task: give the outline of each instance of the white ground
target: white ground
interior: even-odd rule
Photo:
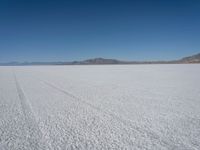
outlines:
[[[0,67],[0,150],[16,150],[21,149],[26,150],[33,149],[37,150],[44,149],[130,149],[193,149],[197,150],[200,149],[200,65],[101,65],[97,66],[36,66],[14,67]]]

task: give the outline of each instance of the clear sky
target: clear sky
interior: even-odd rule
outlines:
[[[118,0],[41,0],[0,0],[0,62],[17,61],[62,61],[81,60],[96,57],[115,58],[125,60],[165,60],[174,59],[200,52],[200,1],[198,0]]]

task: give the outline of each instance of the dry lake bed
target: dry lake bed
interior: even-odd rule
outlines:
[[[16,150],[20,149],[27,150],[36,150],[91,149],[165,149],[196,150],[200,149],[200,64],[178,65],[110,65],[54,66],[30,66],[0,67],[0,150]]]

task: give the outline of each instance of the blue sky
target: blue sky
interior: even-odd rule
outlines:
[[[125,60],[167,60],[174,59],[200,52],[200,0],[139,0],[135,1],[121,0],[73,0],[69,1],[65,0],[0,0],[0,62],[17,61],[62,61],[81,60],[96,57],[115,58]]]

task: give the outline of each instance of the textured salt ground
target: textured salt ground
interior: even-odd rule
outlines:
[[[0,139],[0,148],[3,149],[199,149],[200,147],[200,91],[199,76],[200,72],[199,65],[141,65],[137,66],[127,65],[117,66],[61,66],[19,67],[0,67],[0,105],[1,109]]]

